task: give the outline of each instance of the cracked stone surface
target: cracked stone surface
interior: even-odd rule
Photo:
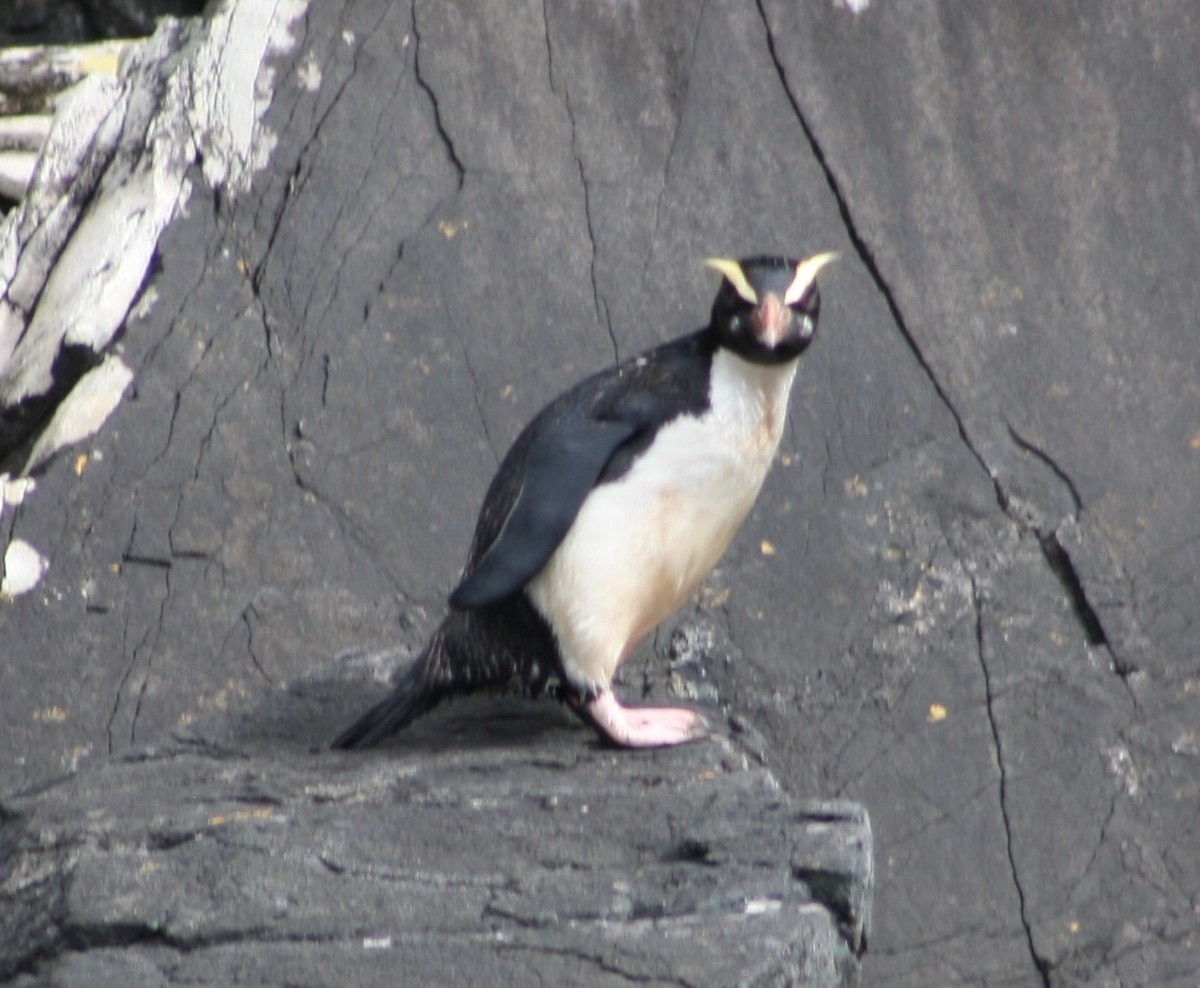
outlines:
[[[45,465],[33,492],[0,513],[0,533],[35,548],[49,567],[34,590],[0,604],[5,692],[0,791],[34,793],[54,775],[128,771],[125,756],[292,682],[342,652],[387,647],[411,655],[438,622],[492,469],[520,428],[547,399],[588,372],[700,324],[714,291],[699,258],[756,251],[841,251],[824,285],[821,336],[805,358],[780,459],[746,528],[694,603],[627,670],[626,692],[717,702],[790,797],[856,800],[870,811],[876,850],[875,922],[861,980],[876,985],[1194,985],[1200,962],[1200,654],[1195,643],[1200,601],[1200,351],[1194,343],[1200,220],[1193,204],[1200,142],[1200,14],[1162,0],[1139,7],[845,3],[507,4],[362,2],[313,5],[289,27],[290,48],[273,53],[261,132],[273,136],[269,164],[238,192],[197,159],[187,173],[191,196],[162,232],[143,294],[113,346],[135,381],[100,433]],[[316,780],[371,770],[314,755],[287,770]],[[128,984],[122,952],[103,942],[84,954]],[[28,312],[39,297],[30,277],[15,287]],[[373,769],[413,757],[398,743]],[[3,421],[27,425],[36,402]],[[591,949],[560,942],[564,959]],[[593,751],[586,771],[609,771]]]
[[[542,704],[460,705],[421,725],[405,746],[361,756],[332,756],[321,742],[348,715],[344,669],[334,667],[171,739],[149,745],[5,803],[0,821],[0,975],[16,986],[341,983],[358,985],[555,983],[679,985],[853,984],[869,918],[870,831],[860,805],[844,802],[799,802],[782,793],[772,775],[727,740],[633,757],[599,748],[558,709]]]

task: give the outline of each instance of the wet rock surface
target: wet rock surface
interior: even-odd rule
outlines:
[[[842,251],[824,286],[820,336],[805,358],[780,459],[746,528],[698,598],[626,670],[625,695],[718,702],[740,728],[733,751],[760,753],[790,814],[817,796],[865,805],[874,830],[876,890],[866,985],[1188,985],[1199,967],[1200,654],[1195,644],[1200,558],[1200,352],[1194,344],[1200,226],[1194,202],[1200,29],[1190,8],[1163,2],[1138,8],[764,3],[757,5],[529,4],[489,12],[471,4],[335,4],[213,23],[212,34],[259,40],[257,61],[206,89],[204,70],[238,53],[177,28],[152,85],[107,94],[131,110],[102,133],[84,202],[155,175],[154,243],[122,301],[91,306],[123,317],[115,337],[80,315],[76,338],[134,371],[129,393],[94,436],[49,457],[20,494],[8,485],[0,530],[45,561],[35,587],[0,604],[5,667],[2,785],[24,828],[136,766],[125,759],[148,745],[209,772],[214,757],[163,740],[280,689],[352,647],[418,649],[439,618],[491,471],[522,425],[550,397],[586,373],[701,323],[714,290],[697,259],[759,251]],[[63,270],[66,285],[102,278],[71,222],[32,193],[4,260],[31,257],[6,286],[5,429],[36,425],[0,469],[19,472],[45,412],[27,381],[50,382],[79,350],[23,352],[41,297],[31,271]],[[403,797],[399,766],[439,765],[458,780],[477,751],[438,747],[436,726],[360,763],[334,755],[261,753],[251,718],[235,747],[260,777],[281,764],[291,786],[361,785],[363,801],[339,807],[380,848],[397,832],[374,801]],[[629,762],[596,750],[538,706],[528,736],[485,750],[528,784],[607,786],[635,771],[684,780],[726,743]],[[569,769],[540,770],[530,759],[560,731],[587,754]],[[115,970],[132,957],[103,942],[55,961]],[[719,770],[713,794],[766,784],[763,769]],[[349,673],[325,679],[332,702],[367,701]],[[187,153],[138,157],[138,128]],[[647,820],[666,820],[671,800],[648,797]],[[139,955],[149,985],[168,967]],[[112,223],[89,234],[89,250],[111,238]],[[237,818],[248,834],[277,824]],[[757,917],[787,925],[791,907]]]

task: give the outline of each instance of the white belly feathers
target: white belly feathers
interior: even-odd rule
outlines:
[[[686,601],[715,566],[754,504],[777,449],[786,417],[788,397],[798,361],[776,366],[754,365],[722,349],[713,358],[709,411],[701,416],[682,416],[661,428],[651,445],[620,480],[597,487],[587,497],[563,542],[527,588],[532,601],[549,623],[558,640],[568,676],[583,688],[608,686],[617,668],[639,640]]]

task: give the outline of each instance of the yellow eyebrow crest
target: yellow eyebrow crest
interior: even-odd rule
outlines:
[[[835,252],[824,252],[805,259],[796,265],[795,273],[793,279],[784,295],[784,304],[791,306],[801,299],[815,280],[819,272],[827,265],[837,259],[839,255]]]
[[[709,258],[704,261],[705,266],[718,272],[732,285],[742,299],[750,304],[758,304],[758,295],[749,282],[740,264],[736,260],[717,258]]]

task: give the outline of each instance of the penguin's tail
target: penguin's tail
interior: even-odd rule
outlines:
[[[330,746],[335,749],[356,749],[374,746],[405,727],[438,704],[448,694],[445,685],[436,674],[441,656],[442,642],[440,633],[435,635],[426,648],[404,673],[390,694],[337,736]]]

